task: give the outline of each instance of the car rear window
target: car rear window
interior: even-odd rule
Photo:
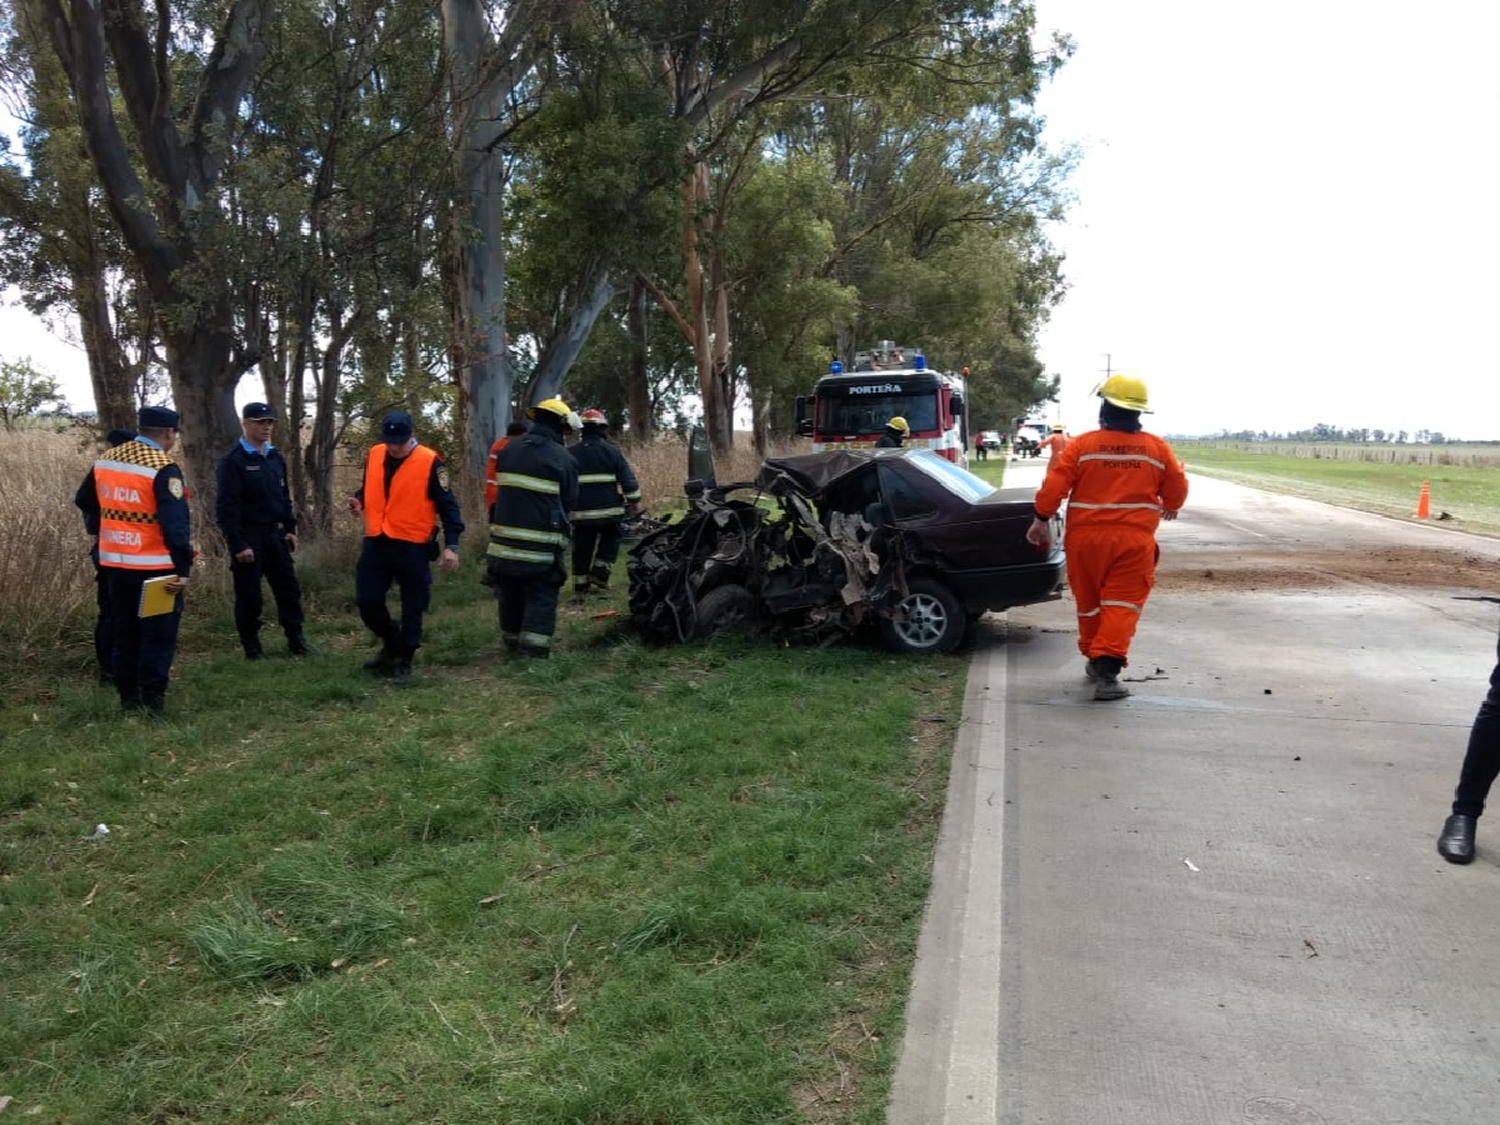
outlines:
[[[910,462],[937,481],[945,488],[969,503],[978,503],[996,491],[991,484],[965,469],[926,450],[915,450],[906,454]]]

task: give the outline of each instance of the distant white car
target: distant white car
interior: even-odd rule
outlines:
[[[977,442],[977,446],[989,450],[1001,448],[1002,444],[1001,435],[996,431],[981,431],[978,436]]]

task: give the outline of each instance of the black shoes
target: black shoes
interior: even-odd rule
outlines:
[[[389,675],[394,672],[396,664],[396,653],[389,648],[382,648],[378,653],[366,659],[363,665],[364,669],[378,675]]]
[[[1466,864],[1472,861],[1475,855],[1475,837],[1478,817],[1458,814],[1447,817],[1437,844],[1437,850],[1448,862],[1459,864]]]
[[[402,657],[395,660],[391,678],[392,685],[396,687],[404,687],[410,685],[412,674],[412,665],[409,657]]]
[[[242,644],[246,659],[254,661],[269,659],[258,638],[242,638]]]
[[[307,656],[312,654],[312,650],[301,629],[287,632],[288,650],[292,656]]]
[[[1130,691],[1119,681],[1119,674],[1123,668],[1123,661],[1117,657],[1097,657],[1088,661],[1085,672],[1087,678],[1095,684],[1094,699],[1098,701],[1112,701],[1129,697]]]

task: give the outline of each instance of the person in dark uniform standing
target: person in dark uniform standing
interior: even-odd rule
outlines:
[[[886,423],[883,436],[875,442],[875,448],[902,448],[904,439],[910,434],[910,428],[905,418],[901,416],[894,416]]]
[[[169,407],[149,406],[138,411],[139,435],[104,452],[89,474],[94,502],[83,506],[85,522],[98,528],[99,563],[106,575],[114,632],[111,671],[123,710],[162,715],[178,638],[184,591],[189,583],[194,558],[186,483],[178,464],[169,456],[178,435],[179,415]],[[164,588],[174,599],[169,612],[142,617],[144,583],[152,579],[165,579]]]
[[[356,599],[362,620],[381,642],[381,650],[365,662],[366,670],[390,676],[397,687],[410,683],[412,659],[422,640],[423,616],[430,602],[431,560],[439,557],[437,539],[439,522],[443,537],[439,566],[448,573],[459,569],[458,542],[464,527],[458,502],[452,491],[447,470],[437,451],[416,441],[411,414],[394,410],[383,417],[381,429],[382,444],[373,447],[368,455],[363,485],[350,499],[351,511],[364,514],[365,535],[356,571]],[[393,581],[400,591],[401,621],[396,624],[385,601]]]
[[[582,440],[569,449],[578,470],[578,498],[571,515],[573,539],[572,563],[575,597],[584,598],[592,587],[600,591],[608,591],[613,563],[617,560],[621,539],[621,523],[627,513],[634,514],[640,510],[641,494],[637,479],[622,452],[607,440],[608,419],[602,411],[591,407],[582,413]]]
[[[297,543],[296,520],[291,500],[285,459],[270,441],[275,419],[269,404],[249,403],[242,409],[242,439],[217,462],[216,520],[229,550],[235,598],[234,620],[247,660],[266,659],[259,635],[263,605],[262,578],[269,584],[277,606],[279,624],[285,633],[291,655],[309,655],[310,649],[304,636],[304,612],[293,556]]]
[[[81,511],[86,532],[91,538],[90,554],[96,585],[96,620],[93,634],[99,685],[112,686],[114,682],[112,669],[114,638],[114,625],[107,572],[100,566],[98,537],[99,533],[97,497],[91,469],[82,480],[73,502]],[[108,431],[104,439],[105,449],[111,449],[137,437],[135,430],[115,428]]]
[[[572,429],[572,412],[564,401],[554,398],[539,403],[527,412],[535,424],[526,435],[513,438],[499,454],[496,464],[497,497],[490,513],[490,541],[487,551],[488,580],[497,597],[501,638],[506,649],[535,657],[549,657],[556,626],[558,595],[567,577],[566,553],[570,536],[568,513],[575,508],[578,496],[578,468],[563,444],[563,435]]]

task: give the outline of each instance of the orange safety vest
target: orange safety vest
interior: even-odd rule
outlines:
[[[159,523],[154,485],[157,473],[175,461],[162,450],[138,441],[130,441],[107,451],[94,465],[94,477],[100,512],[99,529],[99,561],[101,566],[144,571],[173,571],[175,567]]]
[[[1189,486],[1184,471],[1164,438],[1142,431],[1131,433],[1097,429],[1070,439],[1064,452],[1055,459],[1035,497],[1036,513],[1047,519],[1056,514],[1064,498],[1068,498],[1067,522],[1069,530],[1114,528],[1155,533],[1163,511],[1177,511],[1185,502]]]
[[[385,445],[373,446],[368,457],[364,487],[365,533],[367,537],[385,536],[394,539],[425,544],[431,538],[438,524],[437,508],[429,495],[432,463],[438,458],[435,449],[418,444],[404,459],[391,478],[391,493],[386,495],[385,461],[388,455]]]
[[[495,441],[491,446],[488,457],[488,468],[485,493],[486,503],[486,510],[493,507],[498,491],[498,486],[496,480],[496,464],[498,456],[510,439],[510,435],[504,435]]]

